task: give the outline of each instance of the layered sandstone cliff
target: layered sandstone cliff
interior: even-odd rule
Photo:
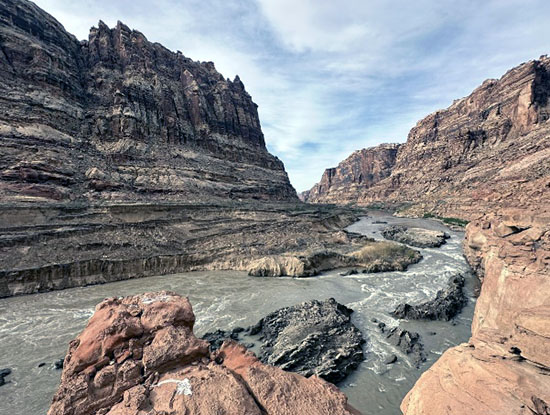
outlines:
[[[122,415],[169,414],[178,415],[238,414],[277,415],[311,414],[322,415],[359,415],[358,411],[349,406],[345,395],[334,386],[315,376],[308,378],[263,364],[243,346],[233,342],[225,342],[218,352],[210,354],[208,341],[196,339],[193,333],[195,318],[189,301],[174,293],[165,291],[124,298],[109,298],[98,305],[86,328],[70,345],[64,364],[61,383],[47,415],[86,415],[99,414]]]
[[[476,217],[479,212],[491,211],[503,206],[528,207],[533,199],[550,202],[550,107],[550,58],[543,56],[538,60],[530,61],[507,72],[500,80],[487,80],[469,96],[454,102],[449,108],[435,112],[422,120],[410,131],[407,142],[399,147],[395,162],[388,177],[366,188],[351,184],[345,185],[346,180],[332,176],[331,181],[345,184],[333,190],[329,187],[314,186],[322,191],[320,196],[308,197],[308,201],[347,203],[351,201],[364,205],[379,203],[409,208],[406,213],[415,214],[429,212],[442,216],[454,216],[468,219]],[[348,171],[360,168],[359,158],[350,157],[346,163]]]
[[[399,144],[382,144],[375,147],[359,150],[355,152],[334,168],[325,169],[321,181],[308,191],[304,192],[300,195],[301,199],[310,203],[356,203],[363,193],[367,192],[370,187],[389,176],[395,163]]]
[[[28,0],[0,0],[0,170],[0,196],[3,203],[42,202],[153,201],[157,200],[186,202],[242,199],[297,200],[281,162],[266,150],[256,106],[238,77],[232,81],[224,79],[211,62],[195,62],[146,39],[144,35],[119,22],[113,29],[101,22],[91,29],[88,40],[79,42],[52,17]]]
[[[512,209],[482,217],[468,225],[464,247],[467,258],[483,281],[480,297],[477,302],[472,327],[472,336],[469,342],[450,349],[422,376],[403,401],[401,408],[406,415],[451,414],[455,415],[486,414],[531,414],[546,415],[550,412],[550,301],[550,212],[547,206],[534,210]]]
[[[286,214],[298,200],[280,160],[267,152],[258,117],[257,108],[238,77],[232,81],[223,78],[211,62],[196,62],[146,39],[144,35],[119,23],[113,29],[100,22],[84,41],[79,41],[51,16],[28,0],[0,0],[0,297],[46,291],[136,277],[199,269],[246,269],[247,261],[268,254],[292,251],[306,243],[324,248],[325,237],[324,219],[346,225],[354,220],[347,214],[334,221],[332,213],[296,211]],[[312,237],[308,242],[295,236],[306,228]]]

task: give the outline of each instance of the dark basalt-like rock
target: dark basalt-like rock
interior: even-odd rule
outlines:
[[[53,365],[56,370],[60,370],[63,369],[64,365],[64,358],[61,358],[57,360],[53,363]]]
[[[421,363],[426,362],[426,356],[424,352],[424,348],[419,334],[415,332],[411,332],[407,330],[398,327],[394,327],[387,333],[386,337],[391,344],[399,348],[403,352],[409,356],[416,367],[419,367]]]
[[[239,334],[245,329],[238,327],[231,330],[223,330],[219,329],[212,332],[208,332],[204,334],[201,338],[209,342],[210,344],[210,349],[213,351],[220,349],[223,344],[225,340],[239,340]]]
[[[307,377],[316,375],[333,383],[340,382],[359,365],[364,358],[362,346],[365,342],[360,331],[352,324],[350,317],[353,311],[332,298],[321,302],[316,300],[308,301],[298,305],[281,309],[270,314],[249,329],[250,334],[259,334],[263,343],[261,347],[260,360],[279,367],[285,370],[296,372]]]
[[[385,364],[392,364],[396,362],[397,360],[397,356],[394,354],[392,354],[388,356],[384,361]]]
[[[447,242],[445,240],[451,238],[449,234],[445,232],[428,230],[419,228],[409,228],[399,225],[394,225],[383,228],[381,232],[383,237],[387,239],[392,240],[409,245],[422,248],[433,247],[439,247]]]
[[[443,290],[439,290],[434,299],[418,305],[401,304],[391,313],[395,318],[414,320],[424,319],[429,320],[443,320],[448,321],[455,317],[462,309],[467,302],[463,289],[465,282],[465,278],[460,274],[449,277],[448,286]]]
[[[5,380],[5,377],[11,374],[11,369],[7,368],[3,368],[5,369],[0,369],[0,386],[2,386],[10,382]]]

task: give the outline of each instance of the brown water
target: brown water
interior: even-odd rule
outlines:
[[[59,384],[60,372],[52,369],[52,362],[64,356],[68,344],[84,327],[96,304],[107,297],[131,295],[147,291],[170,290],[190,297],[197,319],[195,332],[200,335],[209,330],[254,324],[271,311],[310,299],[322,299],[333,297],[355,310],[353,320],[367,338],[366,359],[355,372],[339,385],[349,397],[351,403],[365,414],[390,415],[400,414],[399,403],[418,378],[447,348],[465,341],[469,338],[474,305],[473,291],[474,277],[468,275],[467,282],[468,304],[454,324],[447,322],[410,322],[401,324],[422,334],[429,361],[419,369],[414,368],[405,356],[386,342],[370,319],[375,318],[391,326],[400,323],[387,314],[403,301],[411,303],[421,302],[433,297],[437,291],[445,286],[450,272],[460,271],[467,274],[469,269],[463,257],[460,245],[464,234],[450,231],[452,237],[445,246],[435,249],[420,249],[425,258],[405,272],[393,272],[340,277],[337,270],[318,277],[305,279],[248,277],[245,273],[227,271],[186,273],[124,281],[108,284],[0,300],[0,368],[9,367],[14,371],[6,378],[12,382],[0,388],[0,415],[42,415],[46,413],[53,395]],[[372,217],[363,219],[350,227],[350,230],[379,238],[379,230],[386,225],[372,224],[376,219],[393,223],[401,223],[433,229],[446,229],[440,224],[431,220],[394,218],[383,213],[373,212]],[[386,366],[383,361],[390,353],[398,355],[398,363]],[[41,362],[48,363],[39,369]],[[434,337],[429,332],[437,332]]]

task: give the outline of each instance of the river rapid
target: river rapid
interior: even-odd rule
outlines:
[[[364,333],[366,358],[357,370],[339,385],[349,398],[350,403],[366,415],[400,415],[399,403],[418,378],[448,348],[468,340],[475,302],[474,291],[477,280],[472,274],[462,254],[463,232],[450,231],[443,225],[433,220],[397,218],[382,212],[369,212],[369,216],[350,226],[348,230],[381,239],[380,230],[387,224],[399,224],[446,231],[452,236],[443,247],[419,249],[424,258],[406,271],[340,276],[341,270],[327,272],[318,277],[300,279],[248,277],[244,272],[225,271],[185,273],[139,279],[0,300],[0,368],[9,367],[14,372],[5,379],[11,382],[0,387],[0,415],[44,415],[59,384],[61,371],[53,369],[53,362],[64,356],[70,341],[83,330],[97,303],[108,297],[132,295],[148,291],[171,290],[190,298],[196,317],[195,333],[199,336],[208,331],[250,325],[276,309],[311,299],[325,299],[331,297],[355,310],[352,321]],[[468,303],[454,322],[405,322],[394,319],[388,314],[401,302],[413,304],[432,299],[438,290],[444,288],[450,275],[456,272],[465,274]],[[428,360],[418,369],[411,364],[406,356],[388,343],[372,319],[383,322],[389,327],[398,325],[420,333]],[[386,365],[383,361],[390,353],[399,356],[396,364]]]

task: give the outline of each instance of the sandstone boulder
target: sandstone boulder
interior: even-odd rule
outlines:
[[[275,414],[288,415],[297,413],[355,415],[359,413],[348,405],[346,397],[334,386],[315,376],[308,379],[261,363],[254,355],[237,343],[225,342],[218,354],[210,355],[208,342],[196,338],[193,333],[195,318],[189,301],[174,293],[165,291],[122,298],[110,298],[99,304],[84,331],[71,343],[66,357],[60,386],[48,411],[48,415],[141,415],[152,414],[211,415],[223,413],[240,414]]]

